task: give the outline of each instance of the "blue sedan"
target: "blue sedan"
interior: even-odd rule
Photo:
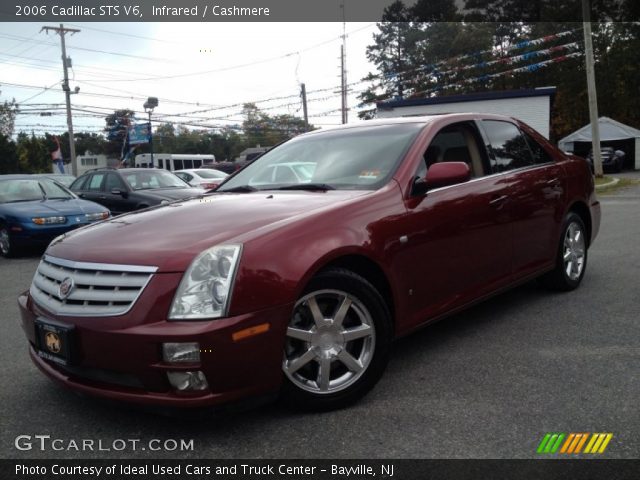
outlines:
[[[0,175],[0,255],[8,257],[16,253],[20,248],[30,246],[46,246],[56,237],[68,231],[110,217],[109,210],[96,203],[80,199],[76,195],[59,183],[48,178],[25,175]]]

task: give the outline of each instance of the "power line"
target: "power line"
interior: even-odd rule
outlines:
[[[288,53],[264,59],[222,68],[188,73],[169,75],[152,76],[141,78],[113,80],[116,81],[148,81],[164,79],[169,79],[182,78],[186,77],[204,75],[212,73],[218,73],[232,70],[239,69],[283,59],[317,48],[326,44],[334,42],[343,38],[343,35],[342,35],[299,50],[293,51]],[[348,36],[365,29],[375,24],[370,24],[344,35]]]
[[[164,39],[161,39],[132,34],[96,28],[94,27],[87,27],[86,25],[82,25],[81,27],[87,30],[89,30],[116,35],[153,41],[171,44],[178,44],[180,43]],[[68,25],[79,27],[81,25],[70,24]]]
[[[118,52],[108,51],[97,49],[93,49],[84,47],[72,46],[68,46],[69,49],[85,51],[97,53],[101,53],[111,55],[131,58],[140,60],[155,61],[153,62],[169,63],[166,59],[155,57],[140,56]],[[33,42],[27,37],[23,37],[15,35],[7,34],[0,34],[0,37],[6,38],[14,40],[19,40],[25,42]],[[37,42],[46,45],[51,45],[55,46],[55,43]]]

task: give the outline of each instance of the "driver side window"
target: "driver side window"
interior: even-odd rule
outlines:
[[[464,162],[469,166],[472,177],[479,177],[484,175],[485,173],[482,143],[477,142],[479,137],[475,126],[469,122],[465,122],[446,126],[446,127],[439,131],[423,154],[423,160],[420,164],[416,173],[416,177],[423,178],[428,174],[429,167],[435,163],[444,162]]]

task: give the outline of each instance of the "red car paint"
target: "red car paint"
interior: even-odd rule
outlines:
[[[154,266],[158,268],[134,306],[124,315],[96,318],[57,316],[37,305],[26,291],[19,299],[22,323],[30,344],[32,359],[44,373],[69,387],[99,396],[144,404],[191,406],[213,405],[279,390],[283,377],[281,367],[285,331],[294,305],[312,276],[329,264],[366,265],[388,289],[382,293],[391,308],[397,337],[552,269],[554,265],[563,218],[571,208],[582,213],[592,242],[599,230],[600,212],[588,166],[581,158],[565,155],[528,127],[512,119],[492,115],[459,114],[382,120],[370,124],[421,123],[425,124],[388,182],[378,190],[262,191],[247,193],[215,193],[196,199],[124,215],[82,230],[50,246],[46,255],[79,262]],[[413,196],[411,187],[427,146],[442,128],[458,122],[473,122],[483,119],[513,122],[543,147],[551,159],[550,163],[485,176]],[[167,321],[170,305],[183,274],[200,251],[222,243],[242,244],[243,248],[227,317],[208,321]],[[43,318],[75,326],[77,337],[76,367],[66,369],[36,356],[35,319]],[[202,350],[200,364],[175,367],[162,363],[161,343],[168,342],[199,342]],[[210,385],[206,391],[183,393],[172,390],[166,380],[166,370],[203,370]],[[91,370],[135,377],[139,387],[125,387],[84,374]],[[239,330],[268,323],[267,332],[234,342],[232,335]]]

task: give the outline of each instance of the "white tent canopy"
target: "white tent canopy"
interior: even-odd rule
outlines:
[[[599,125],[600,135],[601,142],[628,140],[635,139],[635,156],[634,169],[640,169],[640,130],[634,128],[616,121],[607,117],[600,117],[598,121]],[[566,151],[574,151],[574,142],[592,142],[591,123],[576,131],[557,142],[560,149]]]

